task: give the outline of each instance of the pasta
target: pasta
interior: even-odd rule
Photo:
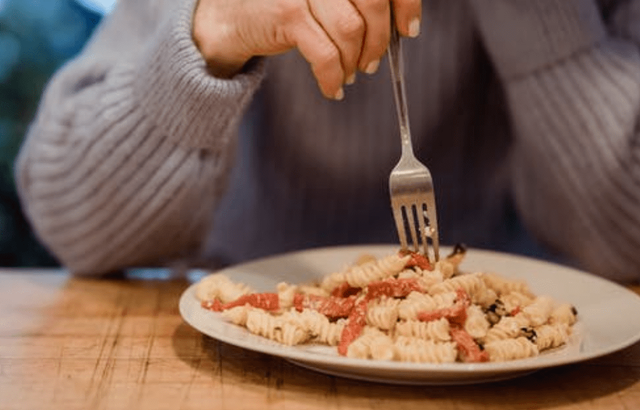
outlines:
[[[414,337],[399,336],[396,340],[393,345],[396,360],[402,361],[415,362],[446,363],[451,363],[456,361],[457,353],[455,344],[450,342],[439,343]]]
[[[512,291],[505,294],[500,295],[500,300],[502,303],[506,312],[510,312],[518,310],[522,307],[531,304],[534,298],[518,291]]]
[[[493,361],[504,361],[528,358],[537,355],[539,351],[535,344],[530,341],[526,338],[521,336],[521,337],[499,340],[487,343],[484,347]]]
[[[542,325],[534,329],[534,333],[533,337],[534,342],[540,351],[541,350],[557,347],[563,345],[567,341],[570,334],[570,328],[567,324],[561,323],[554,324],[548,324]]]
[[[464,329],[475,339],[481,339],[485,337],[491,325],[487,318],[485,314],[479,306],[475,305],[470,305],[467,309],[466,313],[467,317],[464,325]]]
[[[387,334],[374,327],[367,327],[363,330],[363,334],[352,343],[349,346],[347,350],[347,357],[366,359],[391,360],[394,358],[393,341]]]
[[[383,298],[379,300],[370,302],[367,308],[366,317],[367,324],[383,330],[390,330],[394,328],[398,319],[398,307],[399,301],[394,298]]]
[[[397,254],[393,254],[380,259],[371,259],[359,264],[355,264],[344,271],[338,272],[328,276],[322,284],[322,288],[330,292],[345,282],[352,287],[363,287],[374,281],[380,280],[399,273],[406,266],[409,256],[404,256]]]
[[[515,316],[504,316],[493,326],[487,331],[484,341],[488,343],[499,340],[512,339],[518,337],[523,333],[523,329],[526,329],[529,323],[528,319],[523,314],[519,314]]]
[[[316,311],[305,308],[302,312],[292,311],[285,312],[283,316],[287,322],[292,323],[301,328],[310,336],[312,341],[323,344],[334,346],[338,344],[344,325],[344,321],[330,322],[327,317]]]
[[[416,320],[400,321],[395,327],[395,334],[399,336],[415,337],[426,340],[430,340],[438,342],[451,341],[449,320],[442,318],[440,319],[428,322],[424,322]]]
[[[553,311],[554,307],[554,301],[549,297],[545,296],[541,296],[536,298],[530,305],[526,306],[522,309],[523,314],[526,316],[532,326],[539,326],[545,323],[549,320],[550,316]]]
[[[559,306],[555,308],[550,317],[549,321],[552,323],[563,323],[570,326],[576,322],[577,316],[576,318],[577,313],[576,309],[572,305],[568,303],[564,303]]]
[[[205,277],[201,280],[197,289],[197,297],[201,300],[209,300],[218,299],[222,303],[228,303],[238,299],[240,297],[248,294],[252,292],[250,288],[242,284],[233,283],[229,278],[221,274],[213,274]]]
[[[196,287],[196,294],[203,308],[220,312],[224,319],[255,334],[285,345],[312,343],[333,346],[341,356],[363,359],[437,363],[503,361],[524,359],[564,345],[568,342],[577,319],[577,310],[570,303],[558,303],[549,296],[533,294],[525,282],[508,279],[492,272],[461,272],[460,265],[467,250],[458,245],[452,254],[434,264],[420,254],[402,251],[380,258],[365,254],[354,264],[324,277],[319,284],[278,284],[273,293],[259,293],[218,273],[204,277]]]
[[[309,333],[305,329],[290,321],[278,316],[274,316],[265,311],[255,308],[251,308],[247,313],[246,322],[246,326],[249,331],[253,333],[276,341],[286,345],[294,345],[299,344],[305,341],[309,338]]]
[[[456,298],[456,293],[452,292],[442,293],[431,296],[427,294],[418,292],[411,292],[407,297],[399,302],[398,311],[399,317],[400,319],[409,320],[416,319],[420,312],[446,308],[453,306]]]

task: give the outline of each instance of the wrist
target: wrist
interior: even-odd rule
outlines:
[[[176,15],[166,21],[167,27],[159,31],[153,47],[149,47],[141,62],[133,80],[133,96],[144,116],[151,121],[166,134],[169,140],[181,146],[189,148],[218,150],[225,146],[247,104],[264,76],[265,70],[264,64],[259,60],[252,60],[241,74],[237,75],[232,79],[222,79],[212,76],[200,52],[195,45],[193,37],[193,8],[194,0],[187,0],[178,7]]]

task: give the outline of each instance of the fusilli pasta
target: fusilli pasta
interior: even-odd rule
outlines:
[[[465,253],[464,248],[456,247],[455,252],[435,264],[430,264],[426,257],[413,253],[401,252],[378,258],[367,255],[352,265],[324,277],[319,285],[279,283],[274,293],[255,293],[243,284],[234,283],[224,275],[213,274],[203,278],[197,286],[196,293],[204,308],[219,312],[231,323],[246,327],[250,332],[286,345],[314,343],[337,347],[339,353],[352,358],[416,362],[447,363],[459,361],[504,361],[533,357],[546,350],[560,347],[568,342],[577,319],[576,308],[568,303],[557,303],[551,297],[534,295],[525,282],[504,278],[494,273],[479,272],[465,273],[459,269]]]

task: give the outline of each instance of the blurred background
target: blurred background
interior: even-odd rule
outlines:
[[[100,20],[112,9],[116,0],[0,0],[0,266],[7,267],[36,266],[56,266],[57,262],[38,242],[24,217],[16,194],[13,172],[15,157],[34,114],[44,86],[55,70],[80,51]]]

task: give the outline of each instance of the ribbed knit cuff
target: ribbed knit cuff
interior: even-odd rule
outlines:
[[[576,53],[587,50],[602,40],[606,33],[604,25],[595,0],[470,0],[486,48],[500,76],[507,79],[524,75],[536,70],[552,65]]]
[[[186,0],[158,33],[158,37],[140,66],[139,77],[133,90],[149,116],[172,138],[176,138],[176,143],[195,148],[216,148],[224,146],[228,141],[223,140],[229,135],[230,127],[236,127],[245,108],[264,76],[264,62],[259,59],[250,61],[243,71],[230,79],[219,79],[210,74],[205,61],[196,47],[191,35],[192,19],[196,0]]]

